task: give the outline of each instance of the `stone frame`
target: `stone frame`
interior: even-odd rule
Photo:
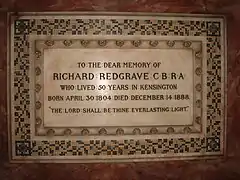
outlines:
[[[106,161],[123,161],[154,160],[190,158],[195,158],[202,155],[206,156],[219,155],[223,155],[225,143],[225,114],[224,110],[226,98],[225,92],[226,70],[226,56],[225,27],[223,18],[211,17],[205,18],[184,16],[179,20],[180,16],[169,16],[167,15],[154,17],[161,27],[159,31],[154,31],[154,28],[147,28],[143,31],[129,25],[135,21],[145,18],[145,22],[149,22],[147,18],[152,18],[152,16],[134,16],[129,14],[123,22],[128,24],[128,28],[126,33],[134,34],[155,35],[167,36],[171,35],[178,36],[199,36],[207,38],[205,45],[206,49],[207,71],[207,112],[206,117],[205,132],[199,136],[192,136],[187,133],[185,137],[179,138],[176,136],[170,138],[163,138],[158,134],[153,134],[151,137],[141,138],[128,137],[127,139],[111,138],[96,140],[91,140],[84,138],[81,140],[57,139],[41,140],[37,139],[31,140],[31,125],[29,109],[31,103],[29,100],[29,55],[29,34],[38,35],[53,35],[53,29],[47,29],[51,25],[58,27],[54,23],[58,24],[59,28],[55,28],[57,35],[68,34],[67,24],[72,20],[63,20],[66,18],[57,18],[53,21],[45,18],[39,20],[39,15],[35,20],[28,16],[23,16],[19,19],[14,20],[14,26],[11,27],[12,31],[10,45],[14,44],[15,52],[11,51],[9,60],[11,65],[9,72],[9,87],[11,96],[9,104],[10,108],[11,116],[9,121],[11,133],[11,140],[14,145],[11,149],[12,160],[46,161],[50,157],[55,160],[63,160],[64,155],[71,163],[77,160],[81,162]],[[104,19],[100,20],[93,16],[88,19],[84,15],[81,23],[90,27],[94,26],[95,32],[91,32],[91,27],[89,32],[95,34],[102,35],[110,33],[100,25],[103,21],[107,22],[110,19]],[[76,33],[88,33],[88,31],[81,29],[71,29],[72,35],[76,35]],[[115,18],[113,29],[120,24]],[[13,78],[11,71],[14,66],[14,69],[15,74]],[[148,27],[154,26],[150,22]],[[118,14],[114,17],[123,17]],[[109,32],[114,34],[115,30]],[[65,27],[66,32],[62,31]],[[14,59],[15,64],[11,63]]]

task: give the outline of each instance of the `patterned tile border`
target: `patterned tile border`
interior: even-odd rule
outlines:
[[[197,57],[196,54],[201,53],[202,49],[202,41],[170,40],[150,40],[126,40],[122,39],[120,40],[116,40],[105,37],[104,36],[104,40],[88,39],[76,39],[79,36],[75,36],[75,39],[71,39],[69,35],[67,40],[60,40],[61,36],[57,38],[58,37],[51,36],[51,40],[45,40],[49,38],[42,36],[42,40],[37,39],[32,41],[35,45],[35,67],[34,65],[35,73],[35,92],[36,90],[35,99],[35,114],[36,134],[42,136],[46,136],[49,129],[55,130],[54,136],[63,136],[67,134],[64,132],[70,128],[72,136],[78,136],[101,135],[99,129],[103,128],[107,131],[105,135],[119,135],[118,133],[119,127],[74,127],[63,128],[51,127],[44,127],[43,110],[41,104],[43,104],[43,95],[42,95],[44,87],[43,82],[43,63],[44,59],[43,55],[45,49],[64,48],[72,49],[87,48],[105,48],[109,49],[113,48],[130,49],[134,48],[141,49],[148,49],[152,48],[157,49],[188,49],[192,50],[193,57],[193,61],[196,61],[193,68],[197,72],[193,74],[194,78],[194,87],[193,92],[195,92],[193,100],[197,105],[198,101],[202,101],[202,90],[198,91],[196,87],[201,86],[202,82],[202,73],[198,73],[202,70],[202,57]],[[193,124],[186,126],[175,125],[177,126],[154,126],[157,131],[153,131],[153,126],[145,126],[137,127],[138,126],[129,127],[123,126],[123,132],[121,135],[135,135],[135,129],[139,128],[140,132],[145,135],[150,134],[173,134],[198,133],[202,131],[202,122],[201,117],[203,116],[202,111],[203,104],[200,106],[194,106],[195,110]],[[87,42],[87,46],[82,42]],[[87,129],[88,133],[83,132]],[[137,42],[140,45],[136,45]]]
[[[195,16],[196,17],[173,15],[140,16],[128,15],[101,16],[93,15],[68,15],[64,16],[54,15],[50,16],[46,15],[36,15],[26,14],[18,18],[11,17],[13,23],[11,27],[10,40],[9,46],[11,51],[9,61],[10,65],[9,78],[9,90],[10,95],[9,110],[11,114],[9,121],[10,126],[11,152],[11,159],[18,161],[30,161],[43,162],[49,160],[56,162],[64,158],[69,162],[73,162],[78,159],[80,162],[111,161],[131,161],[193,158],[217,155],[223,155],[225,143],[225,103],[226,95],[225,78],[226,64],[225,25],[223,17],[213,17]],[[207,65],[206,69],[207,75],[203,81],[206,85],[207,92],[202,99],[206,99],[206,116],[204,117],[196,117],[196,123],[201,123],[201,118],[205,119],[206,123],[203,126],[204,133],[196,135],[189,135],[181,137],[175,136],[164,136],[159,134],[151,135],[139,135],[142,131],[138,126],[133,130],[133,134],[139,134],[133,137],[129,136],[101,138],[91,138],[84,136],[80,139],[77,138],[73,139],[63,138],[55,139],[52,136],[57,132],[53,129],[48,129],[47,133],[48,139],[43,139],[39,136],[32,136],[32,119],[36,119],[34,125],[39,126],[42,122],[42,118],[35,118],[31,113],[33,105],[30,101],[30,95],[32,91],[41,92],[41,84],[36,84],[34,89],[30,89],[30,68],[32,60],[30,57],[30,36],[61,36],[65,37],[69,35],[73,36],[82,35],[86,36],[93,35],[100,38],[107,35],[116,36],[122,36],[126,35],[135,39],[136,35],[145,37],[149,36],[164,37],[172,36],[177,37],[202,37],[206,39],[206,43],[202,44],[206,54],[205,60]],[[71,47],[73,42],[69,39],[65,39],[62,44],[67,47]],[[54,46],[54,41],[50,40],[44,42],[46,46],[50,47]],[[105,40],[100,40],[97,45],[104,47],[108,44]],[[126,44],[121,40],[116,42],[116,46],[122,47]],[[34,106],[36,109],[41,108],[41,101],[36,101]],[[81,41],[81,46],[88,46],[89,42],[85,39]],[[149,45],[153,47],[159,46],[156,41],[150,41]],[[70,129],[65,129],[63,134],[68,135],[74,132]],[[141,42],[137,41],[132,42],[133,46],[137,47],[141,46]],[[41,58],[41,50],[35,52],[35,58]],[[175,41],[168,41],[167,45],[171,47],[175,46]],[[191,42],[185,40],[184,45],[186,48],[191,46]],[[202,107],[202,102],[196,99],[196,107]],[[86,129],[81,130],[82,135],[87,135],[90,131]],[[196,75],[201,74],[202,70],[196,67],[195,71]],[[202,56],[200,52],[196,52],[194,57],[199,58]],[[197,91],[201,91],[201,86],[197,84],[195,87]],[[36,75],[41,73],[41,68],[36,68]],[[153,128],[149,131],[153,134],[159,131]],[[165,130],[172,133],[174,129],[170,127]],[[102,128],[98,131],[104,134],[106,130]],[[122,133],[122,128],[115,130],[119,133]],[[189,128],[185,128],[184,131],[189,133]]]

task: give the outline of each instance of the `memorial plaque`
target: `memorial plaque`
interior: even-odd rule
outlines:
[[[11,160],[15,162],[74,162],[139,161],[219,157],[224,155],[225,143],[226,65],[225,25],[224,18],[219,16],[155,14],[93,14],[23,13],[19,16],[10,15],[11,28],[9,32],[9,139]]]

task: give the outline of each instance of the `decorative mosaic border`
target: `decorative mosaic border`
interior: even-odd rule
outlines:
[[[142,40],[116,39],[107,38],[103,39],[75,39],[70,39],[70,37],[63,41],[61,35],[58,39],[52,35],[50,40],[46,37],[41,37],[43,40],[34,40],[35,58],[35,87],[36,94],[35,95],[35,122],[36,126],[35,127],[36,135],[43,136],[71,136],[110,135],[131,135],[164,134],[180,134],[201,133],[202,131],[202,110],[201,110],[204,105],[202,102],[202,90],[203,92],[202,83],[202,65],[202,41],[172,40],[157,40],[157,38],[154,40],[140,39]],[[193,88],[194,96],[193,101],[195,103],[193,116],[195,116],[191,125],[159,126],[132,126],[134,127],[121,126],[113,127],[115,126],[107,127],[102,126],[100,127],[69,127],[65,128],[55,127],[44,127],[43,108],[42,110],[43,102],[43,73],[44,75],[43,65],[44,59],[43,55],[45,49],[56,49],[54,48],[75,49],[85,48],[92,49],[96,48],[117,49],[115,48],[124,49],[135,49],[133,48],[142,49],[184,49],[192,51],[194,64],[193,70],[194,82]]]
[[[30,160],[45,161],[48,159],[62,160],[64,158],[68,160],[79,160],[87,162],[109,160],[123,160],[127,161],[138,160],[155,160],[180,158],[195,158],[200,156],[217,155],[222,155],[224,151],[225,141],[224,137],[225,129],[225,75],[226,65],[225,26],[223,18],[219,17],[199,17],[161,16],[135,16],[131,15],[125,16],[120,15],[112,16],[89,16],[85,15],[73,16],[34,16],[30,16],[26,15],[19,18],[11,17],[13,23],[11,27],[10,48],[10,76],[9,80],[10,96],[10,109],[11,116],[9,122],[10,126],[11,148],[11,160]],[[206,99],[206,118],[206,123],[203,128],[205,133],[197,135],[189,135],[181,137],[156,135],[133,138],[128,136],[121,138],[93,138],[85,137],[81,140],[77,139],[73,140],[48,138],[50,139],[32,138],[31,125],[33,117],[31,115],[32,102],[30,102],[30,93],[35,90],[30,89],[30,66],[31,62],[29,49],[30,47],[29,37],[32,35],[36,36],[71,35],[94,35],[100,37],[106,35],[148,36],[152,35],[160,37],[173,36],[179,37],[186,36],[202,37],[206,38],[206,43],[202,45],[206,48],[207,76],[202,83],[206,83],[207,88]]]

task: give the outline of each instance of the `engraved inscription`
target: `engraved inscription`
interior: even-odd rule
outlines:
[[[70,124],[74,127],[81,126],[108,126],[165,125],[189,125],[193,123],[193,75],[194,73],[192,52],[186,49],[121,49],[116,50],[112,49],[44,49],[44,86],[49,88],[44,88],[44,122],[45,126],[50,126],[63,127]],[[133,42],[139,44],[138,40]]]

